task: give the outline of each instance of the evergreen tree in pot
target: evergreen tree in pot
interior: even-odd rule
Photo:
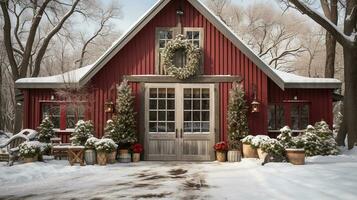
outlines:
[[[134,111],[134,98],[132,94],[132,90],[125,79],[117,88],[116,113],[112,120],[108,120],[106,128],[105,127],[106,136],[112,139],[118,145],[119,155],[119,162],[131,162],[131,155],[129,151],[130,146],[137,141],[136,132],[136,122],[135,117],[136,113]]]
[[[42,143],[43,143],[43,154],[46,155],[50,155],[51,149],[52,148],[51,141],[51,137],[52,139],[55,135],[54,126],[52,122],[48,116],[46,116],[42,121],[39,127],[38,128],[38,134],[39,132],[38,141]],[[43,155],[40,155],[40,160],[42,160],[41,156]]]
[[[247,115],[248,107],[246,103],[244,90],[241,84],[234,82],[232,88],[230,92],[228,108],[228,115],[227,119],[228,123],[228,138],[229,142],[228,161],[231,162],[235,162],[240,161],[241,157],[241,140],[248,135],[248,124]]]

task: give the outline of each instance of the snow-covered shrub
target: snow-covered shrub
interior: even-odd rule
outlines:
[[[337,145],[333,137],[333,133],[332,132],[329,128],[327,123],[324,121],[320,121],[322,122],[318,122],[313,126],[309,125],[306,130],[304,134],[302,135],[302,139],[304,143],[304,146],[305,152],[307,156],[324,155],[337,155],[339,152]]]
[[[249,135],[247,136],[242,139],[241,138],[242,143],[247,145],[251,145],[252,141],[254,138],[254,136],[253,135]]]
[[[254,136],[254,137],[251,141],[251,146],[255,148],[259,148],[262,142],[266,141],[266,140],[270,139],[270,137],[266,135],[256,135],[258,136]]]
[[[54,126],[52,122],[48,116],[47,115],[42,121],[39,127],[38,126],[39,134],[38,139],[40,142],[49,143],[51,142],[50,139],[55,136]]]
[[[99,139],[95,137],[91,137],[89,138],[88,138],[85,144],[85,148],[90,149],[95,149],[95,145],[97,141],[98,143]]]
[[[108,138],[104,138],[99,140],[95,143],[95,147],[98,152],[103,152],[110,153],[114,151],[115,151],[118,146],[113,140]]]
[[[40,154],[41,152],[42,144],[40,142],[36,141],[27,141],[19,145],[19,153],[21,157],[30,158],[35,157],[35,156]]]
[[[265,152],[269,154],[269,156],[273,157],[277,160],[283,160],[285,151],[284,146],[276,139],[272,139],[270,138],[266,140],[261,141],[260,148]]]
[[[291,145],[292,135],[292,131],[289,126],[284,126],[284,127],[280,129],[280,133],[281,132],[277,137],[277,138],[280,142],[285,148],[290,148],[288,147],[293,145],[292,143]]]
[[[92,122],[91,121],[87,121],[79,120],[76,125],[74,132],[71,134],[71,138],[70,139],[72,143],[72,145],[79,146],[84,146],[88,138],[93,137],[94,133],[94,127]]]
[[[339,153],[337,146],[337,144],[333,138],[333,134],[329,127],[327,123],[323,121],[315,123],[315,126],[309,125],[301,136],[293,137],[291,135],[291,130],[287,127],[281,128],[281,134],[276,138],[282,143],[285,148],[305,149],[306,156],[325,155],[335,155]]]

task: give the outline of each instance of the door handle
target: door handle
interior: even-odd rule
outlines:
[[[180,132],[180,137],[181,139],[183,135],[183,131],[181,127]]]
[[[175,130],[176,138],[178,138],[178,129],[176,128]]]

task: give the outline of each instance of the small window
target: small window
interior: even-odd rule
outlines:
[[[85,105],[82,104],[78,105],[74,105],[62,103],[43,103],[41,109],[42,115],[41,115],[43,120],[44,117],[49,116],[53,124],[55,129],[62,129],[66,128],[67,129],[71,129],[75,128],[75,124],[80,120],[84,120],[85,116]],[[65,112],[61,112],[61,110],[63,111]]]
[[[200,42],[201,38],[200,31],[187,31],[186,33],[186,37],[192,44],[198,48],[200,48]]]
[[[42,107],[42,119],[43,119],[48,116],[51,120],[54,126],[54,128],[60,128],[60,105],[56,104],[43,104]]]
[[[284,113],[284,108],[282,105],[278,105],[272,104],[274,105],[269,105],[268,118],[268,130],[278,130],[284,126],[285,126]]]
[[[84,106],[82,105],[68,105],[66,111],[66,128],[72,129],[70,128],[75,128],[75,124],[80,120],[84,120]]]
[[[291,126],[293,130],[302,130],[306,128],[309,123],[309,108],[308,104],[292,104],[291,109],[290,118],[291,116]]]
[[[161,49],[165,48],[165,47],[168,42],[169,41],[173,39],[173,33],[172,31],[164,30],[160,30],[159,33],[159,48]]]

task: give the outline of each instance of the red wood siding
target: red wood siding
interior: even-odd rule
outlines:
[[[211,75],[241,75],[244,79],[244,87],[246,91],[248,103],[250,103],[253,97],[253,85],[257,86],[257,98],[262,104],[262,112],[257,114],[250,115],[249,118],[250,129],[253,134],[262,134],[266,133],[267,121],[266,117],[267,93],[266,89],[267,81],[267,76],[253,63],[221,33],[193,7],[188,3],[184,1],[183,7],[184,11],[183,22],[184,27],[204,27],[204,74]],[[114,99],[116,95],[111,95],[110,88],[121,81],[123,75],[155,74],[155,31],[156,27],[172,27],[176,26],[176,10],[179,6],[179,1],[172,1],[127,44],[92,80],[92,84],[95,88],[93,95],[95,104],[92,114],[92,118],[96,125],[96,129],[100,136],[102,135],[105,122],[110,116],[105,114],[103,109],[104,103],[107,99]],[[226,121],[227,115],[228,94],[231,87],[231,83],[221,83],[219,87],[220,99],[220,128],[219,133],[222,139],[226,139],[227,133]],[[133,91],[140,91],[140,84],[133,83]],[[140,112],[140,106],[144,104],[137,99],[137,111]]]
[[[330,125],[330,128],[332,128],[333,120],[333,109],[332,90],[330,89],[287,89],[283,92],[276,84],[269,80],[269,85],[268,89],[269,93],[269,103],[281,103],[290,100],[294,100],[295,95],[298,100],[305,101],[309,102],[310,108],[310,124],[314,124],[314,123],[319,121],[324,120]]]
[[[190,4],[183,0],[183,6],[184,14],[182,22],[184,27],[202,27],[204,31],[204,74],[209,75],[239,75],[243,77],[243,83],[246,93],[247,101],[249,105],[253,99],[253,91],[256,86],[257,92],[257,98],[261,105],[261,112],[253,114],[249,112],[249,126],[251,134],[267,134],[267,108],[268,102],[282,101],[284,99],[290,99],[296,95],[300,98],[305,98],[312,101],[312,115],[311,120],[317,121],[323,118],[332,123],[332,100],[330,90],[289,90],[283,91],[270,81],[266,75],[247,57],[237,48]],[[155,74],[155,31],[156,27],[172,27],[176,26],[176,10],[179,6],[179,1],[172,1],[150,22],[120,51],[94,76],[88,85],[91,96],[89,99],[88,116],[94,123],[97,135],[99,137],[103,136],[106,121],[111,118],[111,115],[104,112],[104,103],[107,101],[115,101],[116,96],[115,85],[121,82],[123,75],[130,75]],[[40,100],[50,100],[52,90],[25,90],[25,109],[24,126],[27,128],[36,128],[40,122]],[[226,140],[227,136],[227,108],[229,91],[231,87],[232,83],[220,83],[218,88],[219,98],[219,111],[219,129],[216,134],[219,134],[221,140]],[[143,119],[138,115],[143,115],[140,111],[143,104],[139,96],[141,91],[140,84],[136,83],[131,83],[136,99],[136,110],[138,114],[137,120]],[[142,127],[138,127],[139,136],[142,135],[139,130],[143,130]]]

